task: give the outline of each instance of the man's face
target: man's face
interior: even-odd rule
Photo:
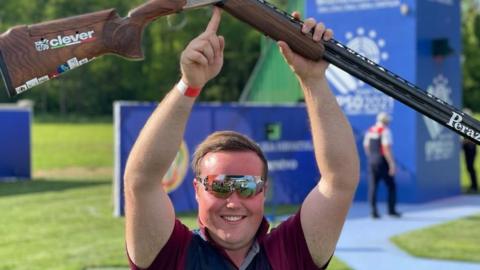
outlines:
[[[264,211],[265,190],[250,198],[241,198],[236,191],[227,198],[218,198],[207,192],[202,184],[196,182],[196,198],[199,205],[199,218],[209,231],[211,237],[220,245],[225,248],[234,250],[246,247],[250,245],[258,229],[263,217]],[[262,176],[263,164],[260,158],[253,152],[223,152],[208,153],[202,160],[199,167],[201,173],[200,177],[211,175],[225,174],[230,175],[251,175]]]

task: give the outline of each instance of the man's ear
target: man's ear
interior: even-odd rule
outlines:
[[[198,183],[195,178],[194,178],[192,182],[193,187],[195,192],[195,197],[197,201],[198,204]]]

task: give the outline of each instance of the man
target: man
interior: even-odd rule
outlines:
[[[224,39],[216,33],[221,20],[220,9],[214,8],[212,17],[204,33],[192,40],[183,52],[180,60],[182,76],[181,81],[171,90],[148,120],[131,152],[124,177],[126,205],[126,243],[131,269],[324,269],[332,256],[356,188],[359,175],[359,163],[351,127],[339,108],[334,97],[328,88],[325,75],[328,64],[324,61],[312,62],[296,54],[283,42],[277,43],[285,58],[297,76],[304,92],[311,125],[316,160],[322,174],[321,180],[304,201],[298,213],[268,234],[268,224],[263,217],[265,196],[268,185],[266,160],[257,145],[243,135],[229,131],[213,133],[196,150],[192,164],[196,176],[193,183],[199,207],[198,213],[199,231],[191,232],[176,219],[172,204],[160,181],[172,162],[179,148],[193,104],[202,87],[219,73],[223,63]],[[312,19],[307,19],[302,32],[307,33],[314,29],[313,41],[318,42],[331,38],[332,32]],[[294,13],[298,19],[300,14]]]
[[[376,219],[380,217],[377,207],[377,192],[379,181],[383,179],[384,180],[388,190],[388,214],[394,217],[401,217],[400,213],[396,211],[396,187],[394,179],[395,171],[395,161],[391,147],[393,143],[392,135],[388,126],[391,120],[388,114],[382,112],[377,115],[377,120],[375,125],[369,128],[365,135],[363,143],[364,149],[368,159],[369,171],[369,199],[371,207],[371,216]]]

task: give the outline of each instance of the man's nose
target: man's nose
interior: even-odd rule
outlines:
[[[230,196],[226,198],[227,204],[227,208],[235,208],[240,206],[241,204],[242,199],[239,195],[238,192],[234,191]]]

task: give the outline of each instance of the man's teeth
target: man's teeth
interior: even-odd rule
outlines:
[[[232,222],[241,220],[242,218],[242,216],[223,216],[223,218],[229,221],[233,221]]]

